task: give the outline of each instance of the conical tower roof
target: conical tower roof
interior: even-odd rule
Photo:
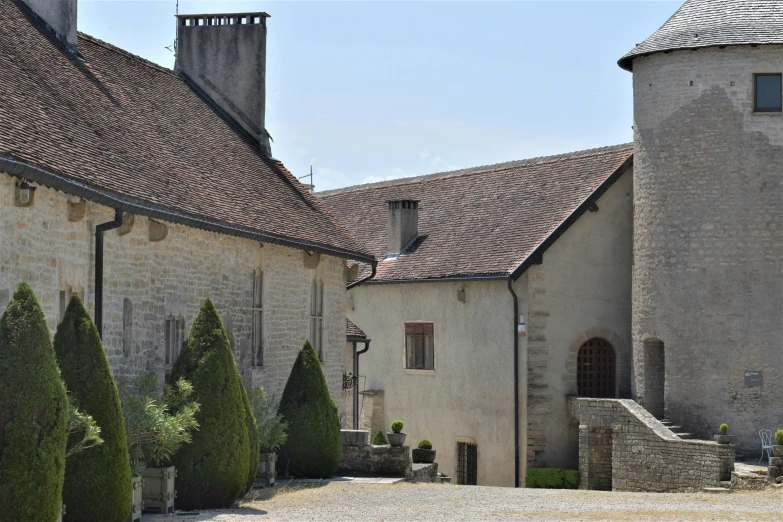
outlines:
[[[646,56],[654,53],[707,47],[758,44],[783,44],[783,0],[687,0],[669,20],[651,36],[620,59],[617,65],[631,72],[633,59],[639,56]]]

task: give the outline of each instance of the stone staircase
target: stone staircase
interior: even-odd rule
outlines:
[[[665,426],[682,440],[692,440],[696,439],[695,435],[686,431],[682,426],[676,425],[672,422],[667,419],[664,419],[660,422]]]

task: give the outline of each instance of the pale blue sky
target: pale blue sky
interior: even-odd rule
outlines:
[[[362,2],[200,1],[180,0],[180,13],[263,11],[268,12],[267,128],[274,138],[273,154],[299,177],[314,169],[316,190],[610,145],[632,141],[632,76],[615,65],[620,57],[652,33],[681,5],[681,1],[411,2]],[[79,0],[79,29],[162,65],[173,67],[173,55],[164,48],[175,40],[175,1]]]

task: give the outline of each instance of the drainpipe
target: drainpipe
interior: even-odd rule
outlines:
[[[95,236],[96,238],[95,249],[95,323],[100,337],[102,338],[103,292],[103,237],[105,231],[116,229],[122,226],[123,216],[123,211],[115,208],[115,217],[113,221],[103,223],[96,226]]]
[[[513,280],[510,276],[508,279],[508,287],[513,299],[513,320],[512,325],[513,329],[514,349],[514,413],[514,432],[515,456],[514,460],[515,470],[515,487],[520,488],[520,453],[519,438],[520,434],[519,417],[519,337],[517,329],[517,321],[519,316],[518,309],[518,299],[516,294],[513,289]]]
[[[354,366],[353,370],[356,381],[354,385],[353,396],[353,429],[358,431],[359,421],[359,393],[358,389],[359,367],[359,356],[369,350],[370,340],[366,340],[364,349],[360,351],[357,351],[357,342],[353,342],[354,360],[353,362]]]
[[[377,262],[371,262],[371,274],[367,277],[349,284],[347,285],[346,290],[349,290],[375,277],[377,269]],[[363,353],[365,352],[360,352]]]

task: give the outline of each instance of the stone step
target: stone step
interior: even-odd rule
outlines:
[[[720,487],[729,488],[731,488],[731,481],[729,480],[727,481],[720,481],[719,484]]]
[[[669,426],[673,425],[673,422],[666,419],[664,419],[660,421],[663,425],[668,426]]]
[[[719,494],[723,494],[730,493],[731,489],[724,487],[704,487],[703,490],[706,493]]]
[[[667,427],[671,430],[669,431],[671,431],[675,433],[682,432],[684,431],[684,427],[680,426],[671,425]]]
[[[676,433],[677,436],[681,439],[695,439],[695,434],[691,433]]]

